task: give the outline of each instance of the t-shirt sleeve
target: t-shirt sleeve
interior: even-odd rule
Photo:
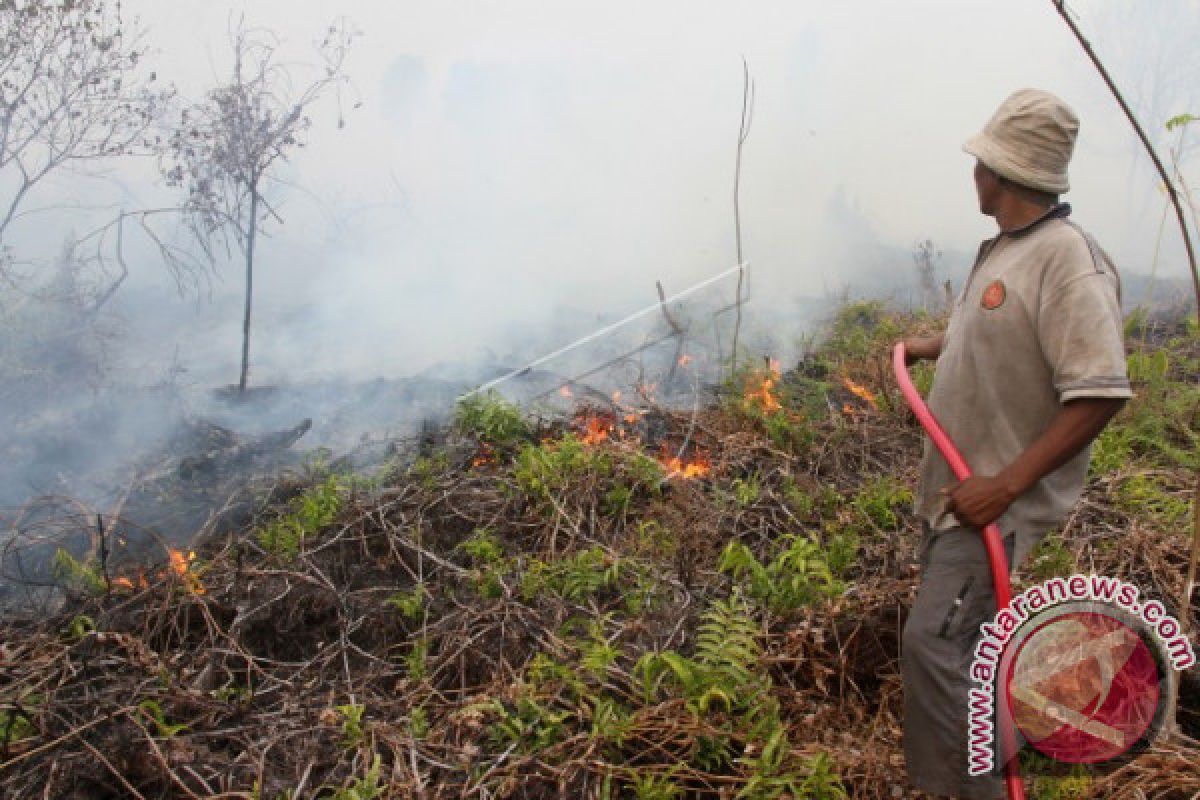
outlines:
[[[1038,335],[1061,404],[1078,398],[1130,398],[1133,394],[1127,375],[1123,336],[1123,327],[1114,275],[1094,267],[1050,288],[1043,295],[1038,317]]]

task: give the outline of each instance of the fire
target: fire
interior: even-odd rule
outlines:
[[[204,594],[206,590],[198,575],[191,568],[196,558],[196,553],[189,551],[186,555],[183,551],[172,548],[169,551],[169,568],[175,575],[184,581],[189,591],[195,594]]]
[[[170,573],[183,580],[187,590],[193,594],[205,594],[206,590],[198,573],[192,568],[196,558],[195,552],[190,551],[186,553],[171,547],[168,551],[168,566],[157,573],[160,579]],[[149,582],[144,572],[139,571],[136,579],[126,576],[119,576],[111,579],[111,586],[118,591],[133,591],[137,589],[145,589],[149,587]]]
[[[878,411],[878,407],[874,395],[864,386],[855,382],[848,375],[843,375],[842,380],[845,387],[855,395],[865,401],[872,411]],[[847,403],[844,409],[849,407]]]
[[[617,390],[612,393],[611,399],[614,405],[620,405],[622,395],[621,391]]]
[[[662,452],[657,460],[666,469],[668,478],[681,477],[685,479],[695,479],[708,476],[711,472],[711,462],[707,454],[700,452],[694,453],[690,459],[683,459],[669,451],[667,445],[663,444]]]
[[[575,420],[580,428],[580,440],[584,444],[591,446],[600,444],[602,440],[606,442],[616,427],[616,422],[609,417],[584,411],[584,413],[576,415]]]
[[[757,386],[754,386],[752,381],[748,382],[744,397],[744,401],[749,405],[759,405],[763,411],[768,413],[780,410],[782,406],[773,391],[779,376],[778,370],[773,370],[767,374],[763,376]]]
[[[564,398],[572,398],[573,394],[571,390],[567,385],[563,385],[558,391],[559,395]]]
[[[480,444],[478,452],[472,461],[472,466],[477,467],[484,466],[495,462],[496,458],[494,452],[488,444],[485,442]]]
[[[128,577],[122,576],[112,579],[111,584],[114,588],[125,591],[132,591],[136,589],[144,589],[148,587],[148,583],[144,575],[139,575],[136,583]]]

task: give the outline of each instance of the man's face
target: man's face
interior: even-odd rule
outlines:
[[[974,179],[980,211],[985,215],[994,216],[997,208],[997,199],[1001,189],[999,178],[994,172],[977,159],[974,170]]]

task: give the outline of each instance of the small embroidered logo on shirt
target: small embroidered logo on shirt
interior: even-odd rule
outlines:
[[[995,280],[985,288],[981,298],[981,305],[986,310],[994,310],[1000,307],[1004,302],[1006,298],[1006,288],[1003,282],[999,280]]]

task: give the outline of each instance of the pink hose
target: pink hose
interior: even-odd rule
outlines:
[[[893,354],[893,367],[901,391],[907,403],[959,481],[965,480],[973,474],[952,441],[933,415],[912,382],[907,369],[905,345],[897,342]],[[992,574],[994,591],[998,610],[1007,607],[1011,600],[1011,588],[1007,558],[1003,545],[1000,529],[994,522],[983,528],[984,542]],[[1008,797],[1012,800],[1024,800],[1025,794],[1019,771],[1019,762],[1009,746],[1005,748],[1005,780]],[[1005,730],[1005,743],[1011,743],[1011,730]]]

